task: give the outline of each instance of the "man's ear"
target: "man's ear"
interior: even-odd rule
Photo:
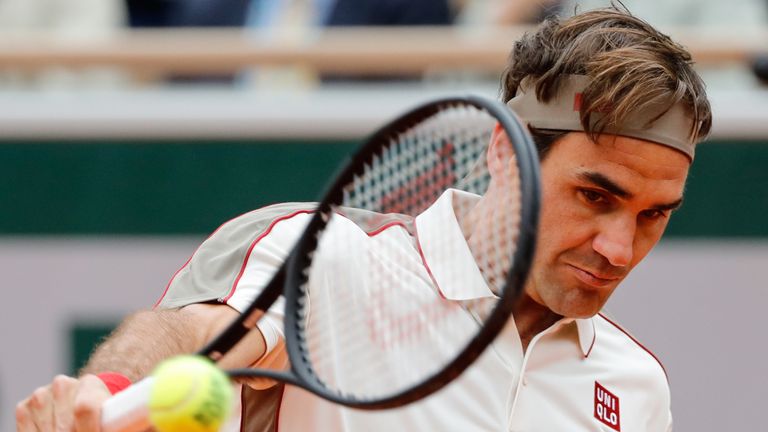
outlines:
[[[490,141],[487,153],[487,163],[490,174],[494,176],[505,171],[510,159],[513,155],[512,146],[506,133],[500,123],[496,123]]]

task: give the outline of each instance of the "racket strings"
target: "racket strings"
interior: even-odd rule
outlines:
[[[414,219],[431,207],[446,190],[453,188],[476,195],[486,194],[491,180],[484,154],[496,121],[492,116],[474,107],[456,107],[446,109],[392,137],[344,189],[342,202],[329,215],[329,223],[319,238],[312,264],[306,271],[307,283],[302,287],[305,297],[299,311],[303,349],[318,380],[331,390],[361,399],[382,398],[414,386],[445,367],[465,347],[493,310],[494,297],[477,299],[446,298],[427,263],[416,235]],[[474,273],[458,267],[441,268],[443,277],[453,286],[471,286],[477,284],[477,274],[495,296],[501,295],[507,277],[519,228],[520,190],[512,159],[508,172],[496,179],[495,195],[492,204],[496,211],[480,211],[479,197],[453,197],[453,212],[440,214],[439,226],[459,226],[468,241],[458,245],[447,235],[431,246],[430,263],[450,262],[468,246],[477,268]],[[368,212],[348,212],[347,208],[362,209]]]
[[[363,312],[369,314],[365,320],[352,319],[358,324],[353,326],[336,321],[335,314],[346,313],[348,318],[356,313],[346,304],[329,307],[334,302],[326,301],[316,302],[309,318],[318,327],[322,322],[327,331],[321,337],[309,338],[307,347],[312,357],[312,364],[317,375],[327,387],[362,396],[372,397],[386,395],[406,386],[411,386],[424,378],[425,366],[435,361],[435,357],[419,347],[434,326],[439,325],[443,330],[456,332],[462,329],[452,325],[450,319],[460,312],[456,304],[445,302],[434,302],[432,297],[420,305],[412,304],[410,309],[384,304],[367,306]],[[329,332],[332,327],[337,332]]]

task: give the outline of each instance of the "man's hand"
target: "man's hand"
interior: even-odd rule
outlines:
[[[111,395],[106,386],[94,373],[115,370],[134,383],[148,375],[161,360],[177,355],[194,352],[214,337],[239,316],[239,312],[226,305],[212,304],[192,304],[177,310],[151,311],[140,311],[127,318],[109,338],[99,346],[83,370],[81,378],[77,379],[65,376],[57,376],[50,385],[38,388],[33,394],[16,406],[17,432],[38,431],[57,431],[95,432],[100,430],[101,405]],[[265,339],[258,330],[252,331],[218,363],[223,368],[248,367],[261,358],[266,350]]]
[[[18,432],[47,431],[62,431],[95,432],[100,430],[100,416],[102,403],[111,396],[105,384],[96,375],[85,375],[77,379],[59,374],[49,385],[37,389],[26,399],[20,402],[16,408],[16,423]]]

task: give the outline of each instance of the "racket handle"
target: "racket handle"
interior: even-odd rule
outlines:
[[[149,412],[148,407],[150,394],[154,378],[148,377],[130,386],[106,400],[102,405],[101,418],[101,422],[102,432],[144,432],[151,428],[149,420]]]

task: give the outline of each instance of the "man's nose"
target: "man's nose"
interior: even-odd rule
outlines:
[[[599,231],[593,240],[593,249],[608,260],[612,266],[623,267],[628,265],[632,262],[633,254],[633,247],[636,229],[636,223],[633,217],[617,217],[610,220],[604,220],[600,221]]]

